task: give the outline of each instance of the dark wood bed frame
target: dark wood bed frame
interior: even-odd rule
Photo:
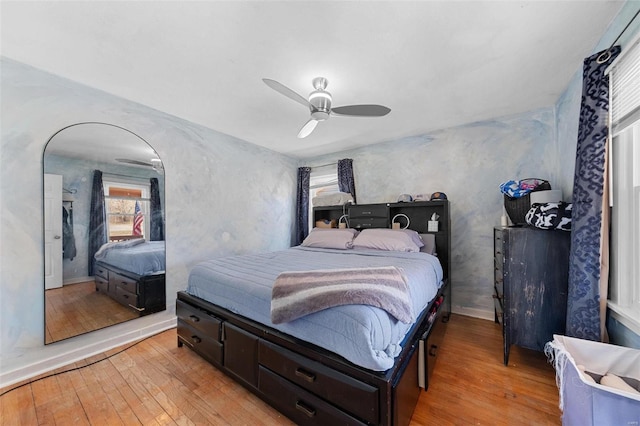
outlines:
[[[427,234],[427,221],[434,212],[439,216],[439,228],[436,233],[436,250],[444,270],[445,282],[438,294],[420,316],[404,342],[402,351],[396,359],[393,367],[385,372],[376,372],[354,365],[338,355],[236,314],[185,292],[178,292],[176,311],[178,319],[178,346],[186,345],[205,359],[298,424],[317,425],[349,424],[360,425],[405,425],[409,423],[421,391],[428,389],[429,379],[449,317],[451,302],[450,267],[450,221],[448,201],[360,205],[347,207],[351,226],[356,228],[379,227],[390,227],[391,219],[398,214],[406,215],[411,221],[409,228]],[[346,212],[342,206],[314,208],[314,220],[337,220]]]
[[[129,309],[135,310],[142,316],[165,310],[166,308],[166,296],[165,273],[166,272],[162,271],[146,275],[141,275],[121,269],[112,265],[96,261],[94,269],[95,277],[96,291],[103,293],[107,295]]]

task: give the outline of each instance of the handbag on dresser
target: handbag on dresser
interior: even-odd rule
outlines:
[[[525,219],[527,224],[540,229],[570,231],[571,227],[572,204],[564,202],[552,202],[548,203],[534,203],[526,214]]]

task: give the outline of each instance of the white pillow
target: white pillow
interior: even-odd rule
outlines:
[[[307,247],[335,249],[349,249],[353,248],[353,241],[354,237],[358,232],[357,230],[348,228],[313,228],[301,245]]]
[[[408,230],[398,230],[379,228],[361,230],[352,243],[355,248],[368,248],[391,251],[410,252],[418,252],[424,244],[416,231]]]

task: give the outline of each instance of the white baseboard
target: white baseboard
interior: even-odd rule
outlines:
[[[172,317],[148,325],[142,328],[125,332],[99,341],[78,347],[75,345],[68,350],[57,353],[47,358],[38,360],[10,371],[4,371],[0,372],[0,388],[6,387],[18,382],[29,379],[64,366],[140,339],[154,335],[172,328],[176,327],[177,321],[176,317]]]
[[[62,285],[69,285],[86,282],[94,280],[94,276],[87,276],[85,277],[78,277],[69,279],[64,281]]]
[[[452,306],[452,313],[473,317],[493,321],[495,320],[494,312],[493,310],[489,311],[479,309],[460,307],[462,306]]]

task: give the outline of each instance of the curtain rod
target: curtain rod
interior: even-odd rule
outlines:
[[[102,172],[103,176],[122,177],[130,179],[135,179],[143,181],[147,181],[151,178],[145,177],[133,176],[121,174],[106,172]]]
[[[598,56],[597,61],[600,64],[607,62],[611,58],[611,54],[610,52],[612,48],[613,48],[615,44],[636,18],[640,13],[640,8],[627,24],[625,27],[618,35],[611,45],[602,53]]]
[[[332,162],[334,163],[322,164],[323,165],[309,166],[312,168],[317,168],[331,166],[339,164],[336,162]]]

